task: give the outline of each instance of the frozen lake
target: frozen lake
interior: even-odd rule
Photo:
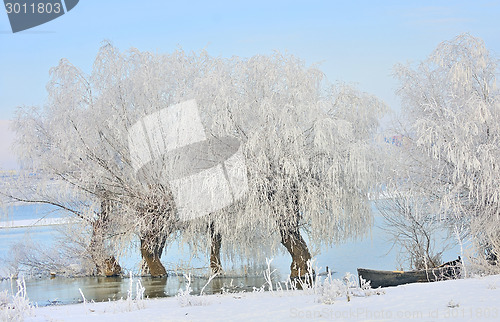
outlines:
[[[375,212],[375,225],[370,236],[360,240],[348,242],[324,249],[315,255],[315,263],[318,272],[324,271],[327,265],[336,278],[341,278],[347,271],[355,274],[358,267],[392,270],[398,268],[396,249],[392,249],[386,232],[380,228],[384,220]],[[56,277],[54,278],[30,278],[26,280],[27,292],[30,299],[40,305],[76,303],[82,300],[79,289],[83,292],[87,300],[103,301],[126,298],[130,279],[126,277],[103,278],[99,277],[82,277],[76,278]],[[57,225],[35,226],[13,228],[0,228],[0,276],[9,277],[9,268],[6,260],[13,245],[21,242],[30,241],[42,248],[50,249],[60,233]],[[221,292],[222,288],[234,291],[252,290],[254,286],[260,288],[265,282],[262,272],[266,264],[243,268],[244,263],[234,262],[225,262],[223,258],[223,268],[230,271],[229,276],[214,279],[205,289],[206,294]],[[161,259],[167,268],[176,266],[187,267],[205,267],[205,270],[196,270],[191,285],[194,294],[198,293],[208,280],[208,255],[202,254],[192,257],[186,248],[182,249],[175,245],[170,245]],[[146,288],[145,296],[154,297],[175,296],[179,289],[185,287],[185,279],[182,275],[183,271],[177,271],[177,275],[173,274],[166,278],[140,278],[142,285]],[[8,217],[2,216],[0,224],[33,221],[41,224],[37,219],[53,220],[61,216],[56,212],[51,212],[50,208],[28,205],[17,207],[10,212]],[[287,253],[274,258],[272,263],[276,280],[284,280],[289,272],[291,260]],[[125,258],[120,259],[121,266],[137,273],[140,260],[139,251],[132,252]],[[15,281],[5,279],[0,282],[0,290],[15,290]],[[457,248],[444,253],[443,260],[456,259],[459,254]],[[248,273],[246,277],[239,276],[238,272],[244,271]]]

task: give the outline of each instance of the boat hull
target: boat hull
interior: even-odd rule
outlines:
[[[395,286],[412,283],[416,283],[431,282],[458,278],[460,272],[458,267],[440,267],[425,270],[403,271],[386,271],[358,268],[358,276],[363,278],[364,280],[369,281],[372,288]]]

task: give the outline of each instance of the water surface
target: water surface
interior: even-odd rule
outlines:
[[[316,271],[322,273],[327,265],[334,272],[333,277],[340,278],[347,272],[355,274],[358,267],[388,270],[398,269],[397,250],[393,249],[386,232],[379,228],[383,223],[382,217],[376,214],[374,227],[370,236],[360,240],[347,242],[340,245],[329,247],[314,255]],[[80,289],[88,301],[105,301],[126,298],[130,287],[130,277],[81,277],[73,278],[57,276],[53,278],[26,278],[27,296],[40,306],[58,304],[78,303],[83,300]],[[219,293],[223,291],[249,291],[261,287],[266,283],[262,272],[266,267],[265,262],[251,267],[244,263],[222,261],[223,267],[229,271],[228,275],[213,279],[208,285],[208,254],[190,256],[189,252],[174,244],[169,246],[162,259],[166,266],[199,267],[206,268],[195,270],[191,283],[192,294],[198,294],[204,286],[204,294]],[[29,227],[0,229],[0,276],[8,277],[8,264],[9,252],[16,249],[16,244],[28,241],[40,248],[51,249],[61,233],[56,226],[44,226],[40,227]],[[168,278],[133,277],[133,292],[135,296],[138,279],[145,288],[144,295],[149,298],[171,296],[178,294],[179,289],[186,289],[186,278],[182,275],[188,271],[171,271]],[[41,216],[57,216],[50,208],[41,209],[30,205],[18,207],[16,211],[10,212],[8,220],[35,219]],[[290,256],[285,253],[275,257],[272,262],[272,269],[277,271],[273,274],[274,281],[284,281],[289,273],[291,260]],[[120,258],[120,264],[129,271],[139,272],[140,253],[136,250],[129,253],[127,258]],[[11,292],[16,290],[16,280],[5,279],[0,282],[0,291],[7,290]],[[444,261],[456,259],[459,254],[458,249],[454,248],[444,254]]]

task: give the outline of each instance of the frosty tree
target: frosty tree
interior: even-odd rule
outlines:
[[[20,110],[16,126],[18,140],[16,145],[18,154],[23,163],[29,185],[36,187],[31,194],[19,198],[20,194],[10,194],[15,198],[32,202],[42,202],[56,205],[75,214],[90,225],[90,241],[86,250],[96,265],[98,274],[115,275],[121,270],[114,256],[127,248],[134,235],[139,235],[141,242],[141,253],[152,275],[163,275],[167,272],[161,263],[160,258],[166,238],[172,230],[173,223],[167,213],[172,212],[168,197],[164,199],[163,190],[153,184],[138,182],[130,165],[126,131],[135,119],[147,113],[144,109],[132,109],[132,105],[148,106],[151,101],[144,89],[132,84],[138,77],[130,76],[126,81],[120,73],[121,61],[111,61],[113,48],[105,44],[97,60],[92,75],[87,75],[65,60],[51,70],[51,79],[47,87],[49,94],[48,104],[40,110],[28,108]],[[126,91],[127,87],[140,88],[139,94],[132,90],[128,92],[134,99],[120,96],[120,91]],[[136,63],[137,56],[132,55],[130,64]],[[104,54],[109,61],[100,64]],[[36,173],[35,182],[29,173]],[[158,177],[155,173],[149,172],[149,176]]]
[[[500,111],[499,92],[496,85],[497,61],[486,48],[482,40],[464,33],[451,41],[442,42],[433,53],[414,70],[409,66],[398,65],[396,69],[396,74],[401,84],[398,92],[402,99],[405,115],[408,119],[407,137],[409,143],[402,149],[404,166],[400,166],[399,179],[408,178],[400,181],[400,188],[404,186],[409,189],[414,196],[425,197],[425,202],[434,205],[430,211],[442,219],[454,223],[458,227],[465,227],[480,256],[495,264],[500,250],[499,219],[499,183],[500,178],[499,159],[499,124]]]
[[[19,141],[17,145],[20,157],[27,162],[27,170],[38,173],[37,193],[62,205],[71,196],[80,203],[79,207],[69,207],[93,223],[91,249],[108,248],[110,260],[129,244],[135,234],[141,240],[141,253],[152,275],[159,276],[167,273],[159,260],[169,236],[178,237],[194,246],[204,246],[211,249],[211,266],[216,271],[220,265],[221,244],[224,240],[226,253],[247,256],[265,256],[278,250],[281,243],[292,256],[291,276],[299,276],[307,271],[306,261],[311,258],[303,233],[309,235],[310,241],[320,245],[337,242],[364,234],[371,227],[371,215],[367,194],[372,189],[375,176],[372,137],[378,126],[378,118],[386,107],[379,100],[346,85],[331,86],[324,81],[322,73],[315,68],[306,68],[302,61],[287,55],[256,56],[249,59],[211,57],[207,53],[187,54],[181,50],[163,55],[133,50],[122,54],[109,44],[105,44],[97,56],[91,75],[86,75],[64,60],[53,71],[49,89],[49,103],[39,112],[26,109],[17,122]],[[165,154],[136,171],[128,139],[135,124],[187,101],[196,101],[208,144],[212,147],[228,142],[238,142],[243,154],[248,187],[244,196],[228,207],[188,220],[180,218],[175,189],[170,180],[180,175],[185,158]],[[67,194],[47,190],[46,182],[55,181]],[[184,200],[196,204],[201,200],[183,195]],[[216,195],[218,191],[207,191],[208,195]]]
[[[212,239],[217,243],[219,234],[229,243],[237,246],[237,252],[251,254],[256,251],[262,256],[276,250],[272,245],[282,244],[292,257],[291,272],[292,277],[304,274],[311,255],[302,234],[307,233],[312,241],[318,244],[327,244],[358,236],[368,231],[371,224],[371,216],[367,193],[373,186],[375,174],[372,139],[378,124],[378,118],[386,107],[374,97],[359,92],[347,85],[330,86],[324,82],[322,73],[314,68],[305,68],[304,63],[292,56],[285,56],[278,53],[271,56],[257,56],[247,60],[234,59],[218,66],[214,64],[207,78],[199,80],[197,92],[192,94],[203,108],[202,116],[213,136],[220,137],[230,135],[243,142],[250,189],[245,199],[226,210],[201,219],[199,224],[191,222],[192,236],[198,236],[210,224]],[[225,76],[230,87],[225,89],[223,78],[213,76],[214,71],[228,69]],[[255,235],[271,242],[270,249],[262,249],[255,240]]]

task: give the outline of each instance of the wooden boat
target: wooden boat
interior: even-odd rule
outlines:
[[[446,263],[438,267],[423,270],[401,271],[386,271],[358,268],[358,275],[361,282],[361,277],[365,280],[370,282],[372,288],[395,286],[412,283],[431,282],[450,279],[457,279],[460,275],[460,257],[458,260]]]

